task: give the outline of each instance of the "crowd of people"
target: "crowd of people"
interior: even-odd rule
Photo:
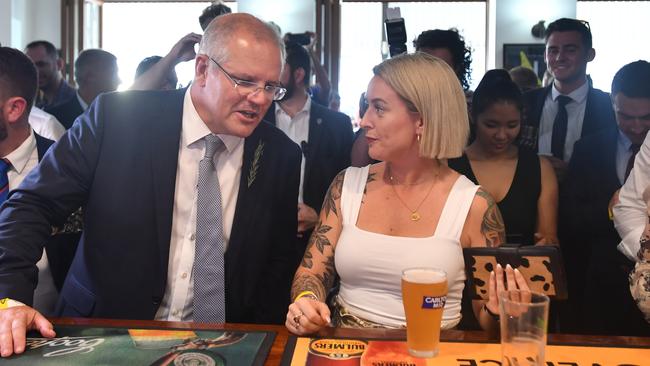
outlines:
[[[565,17],[549,24],[545,34],[547,66],[554,81],[546,86],[523,70],[489,70],[474,91],[470,91],[471,52],[457,30],[427,30],[415,40],[416,53],[395,56],[377,65],[360,103],[361,130],[354,134],[349,116],[328,107],[335,94],[313,50],[314,33],[306,47],[281,34],[275,25],[216,3],[201,14],[202,35],[191,33],[178,40],[167,55],[146,57],[140,65],[131,90],[117,93],[117,59],[106,50],[82,50],[74,65],[75,88],[63,78],[65,68],[54,45],[46,41],[30,42],[23,51],[0,47],[0,304],[0,354],[4,357],[24,352],[27,329],[51,338],[56,334],[46,315],[204,322],[283,323],[294,334],[310,334],[326,326],[400,328],[406,326],[399,285],[403,267],[438,267],[447,273],[449,291],[441,328],[468,327],[467,318],[486,331],[498,331],[498,293],[505,289],[530,288],[517,268],[496,266],[490,275],[486,300],[468,299],[463,249],[511,244],[561,247],[570,299],[559,304],[557,331],[580,333],[650,335],[650,139],[650,62],[638,61],[625,64],[614,76],[610,95],[589,84],[586,65],[596,57],[587,23]],[[188,88],[177,89],[176,64],[192,60],[195,64],[195,77]],[[319,75],[315,89],[310,74]]]

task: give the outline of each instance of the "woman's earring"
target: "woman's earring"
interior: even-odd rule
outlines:
[[[421,139],[421,135],[420,134],[416,134],[416,138],[418,143],[419,143]]]

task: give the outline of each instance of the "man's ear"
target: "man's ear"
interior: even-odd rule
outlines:
[[[595,49],[593,48],[592,48],[587,51],[587,62],[590,62],[594,60],[596,53]]]
[[[28,105],[25,99],[21,97],[9,97],[2,105],[2,113],[5,120],[10,123],[13,123],[17,121],[23,116],[26,111]]]
[[[65,70],[65,62],[62,58],[58,57],[56,62],[58,70],[63,73]]]
[[[201,54],[197,54],[195,61],[195,75],[194,79],[193,84],[197,84],[199,86],[203,87],[207,83],[207,79],[209,70],[209,66],[210,60],[207,55]]]

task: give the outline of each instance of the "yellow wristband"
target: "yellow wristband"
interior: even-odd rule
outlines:
[[[0,299],[0,309],[4,309],[13,307],[17,306],[21,306],[24,305],[24,304],[18,301],[13,300],[9,298],[2,298],[4,299]]]
[[[310,291],[304,291],[295,297],[294,302],[295,302],[301,298],[306,296],[310,296],[311,297],[315,300],[318,300],[318,298],[314,292]]]

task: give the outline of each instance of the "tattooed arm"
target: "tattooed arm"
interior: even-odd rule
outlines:
[[[502,217],[496,203],[489,193],[480,187],[476,193],[461,236],[461,243],[463,247],[495,247],[505,243],[505,230]],[[473,300],[472,305],[475,317],[483,329],[490,332],[497,332],[499,325],[486,309],[494,314],[498,314],[498,300],[496,296],[497,292],[506,288],[527,287],[522,275],[511,268],[504,269],[499,266],[491,277],[488,285],[489,291],[489,301]]]
[[[491,247],[495,247],[505,243],[505,228],[501,214],[496,203],[489,193],[480,187],[477,191],[464,226],[461,238],[461,244],[465,247],[479,247],[484,246]]]
[[[312,292],[315,296],[304,296],[290,305],[285,324],[290,331],[297,334],[304,334],[313,333],[330,322],[329,315],[329,310],[325,302],[326,297],[334,282],[336,275],[334,263],[334,249],[342,228],[342,220],[340,210],[340,199],[345,171],[341,171],[334,179],[325,197],[318,222],[310,238],[302,261],[294,277],[290,296],[295,300],[297,296],[306,291]]]

